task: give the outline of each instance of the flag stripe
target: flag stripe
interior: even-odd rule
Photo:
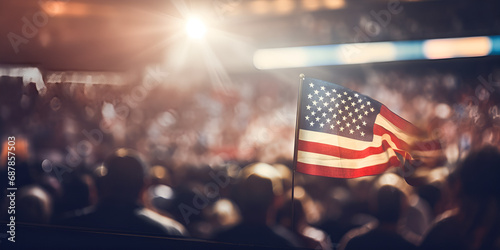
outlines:
[[[385,151],[379,154],[374,154],[363,158],[355,159],[347,159],[340,157],[331,156],[327,155],[308,152],[298,151],[297,157],[297,161],[313,165],[319,165],[331,167],[343,168],[356,169],[382,164],[387,164],[388,160],[392,157],[397,157],[393,150],[390,148]]]
[[[363,158],[372,154],[378,154],[384,152],[387,148],[391,148],[389,141],[385,140],[381,140],[379,145],[375,144],[375,143],[370,147],[358,150],[348,149],[334,145],[322,143],[311,141],[299,140],[298,145],[298,150],[327,155],[345,158],[348,159],[354,159]],[[397,152],[404,155],[404,151],[397,149],[393,149]]]
[[[423,151],[438,150],[442,149],[441,143],[437,140],[427,140],[418,136],[414,136],[418,133],[410,131],[417,131],[418,129],[414,126],[405,120],[399,117],[386,108],[387,107],[382,106],[379,116],[377,116],[374,127],[374,133],[381,134],[381,132],[375,131],[378,125],[384,128],[389,131],[393,134],[400,139],[404,146],[402,148],[408,149],[408,147],[411,143],[411,148],[416,151]],[[399,124],[403,123],[405,128],[406,129],[402,129],[401,126],[397,126],[398,122]],[[382,110],[387,110],[383,112]]]
[[[299,132],[299,141],[307,141],[325,144],[334,146],[338,146],[342,148],[342,150],[363,150],[370,147],[382,145],[382,141],[387,141],[391,148],[399,149],[393,141],[389,134],[374,135],[372,141],[362,141],[341,136],[319,132],[312,131],[300,129]]]
[[[375,128],[377,125],[392,133],[394,135],[401,140],[405,142],[405,147],[412,143],[410,142],[416,141],[417,138],[408,133],[397,126],[392,122],[384,116],[380,113],[376,118],[374,127],[374,133],[378,133],[375,130]]]
[[[393,124],[397,127],[402,131],[404,131],[408,134],[415,136],[418,136],[420,133],[419,129],[409,122],[402,118],[397,115],[388,109],[385,105],[381,105],[380,111],[380,115],[381,115],[386,118],[389,122]]]
[[[376,165],[359,169],[351,169],[331,167],[316,165],[306,164],[308,163],[297,162],[297,171],[303,173],[312,175],[329,177],[338,178],[355,178],[370,175],[375,175],[383,173],[387,169],[389,168],[389,164],[384,164]]]

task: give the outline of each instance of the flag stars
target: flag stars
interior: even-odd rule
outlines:
[[[333,114],[333,115],[334,120],[337,116],[337,114]]]
[[[351,96],[348,96],[348,99],[349,101],[353,99],[352,98]]]
[[[374,108],[370,108],[370,111],[373,112],[376,110]]]
[[[359,107],[362,109],[364,109],[365,105],[364,104]]]
[[[336,102],[335,107],[338,108],[339,106],[338,102],[337,104]]]
[[[307,110],[310,110],[311,108],[310,104],[309,106],[308,104],[306,107]]]
[[[355,95],[355,97],[359,97],[359,94],[355,93],[354,97]]]
[[[365,126],[366,126],[366,122],[364,121],[361,123]]]
[[[358,99],[358,103],[362,103],[362,99]]]
[[[346,127],[350,127],[351,124],[350,123],[346,123]]]
[[[317,101],[313,100],[315,101],[312,102],[315,107],[317,105]]]
[[[346,101],[343,99],[341,100],[342,104],[345,104]]]
[[[308,120],[311,118],[309,116],[305,116],[305,119]]]
[[[368,100],[367,105],[369,105],[370,107],[371,103],[370,100],[369,102]]]
[[[322,86],[319,88],[324,91],[326,89],[324,88],[326,87]]]
[[[369,115],[367,114],[370,112],[366,111],[364,113],[365,115]]]
[[[333,108],[331,106],[328,110],[329,112],[333,112]]]
[[[338,111],[339,114],[342,114],[343,112],[340,108]]]
[[[327,107],[328,105],[327,101],[326,103],[325,101],[323,104],[324,107]]]
[[[317,107],[317,111],[321,111],[323,109],[321,107]]]
[[[337,94],[338,99],[339,98],[343,96],[341,94]]]
[[[347,95],[347,92],[342,93],[345,95]]]
[[[323,128],[324,127],[324,123],[320,123],[320,127]]]
[[[338,120],[336,121],[337,125],[340,125],[342,123]]]
[[[359,134],[363,137],[365,136],[365,133],[363,131]]]
[[[333,89],[332,92],[336,93],[337,92],[336,89]]]
[[[357,120],[356,119],[352,119],[353,124],[356,123]]]
[[[308,85],[312,88],[315,86],[313,85],[315,84],[311,83]]]
[[[352,117],[353,115],[351,111],[348,115],[350,116],[348,117]]]
[[[343,131],[344,129],[344,127],[340,127],[340,129],[338,130]]]
[[[349,131],[350,134],[353,134],[354,132],[353,128],[352,130],[351,128]]]
[[[328,98],[331,94],[330,92],[326,92],[325,94]]]
[[[355,102],[352,102],[351,105],[352,106],[354,107],[356,104]]]
[[[316,121],[320,121],[320,117],[316,117],[315,119]]]
[[[310,94],[308,94],[308,99],[312,99],[312,95]]]
[[[314,122],[311,121],[310,124],[310,126],[314,126]]]
[[[318,95],[319,93],[319,91],[318,90],[314,90],[314,94]]]
[[[358,124],[356,127],[357,131],[358,130],[361,128]]]
[[[330,129],[334,129],[334,125],[332,125],[334,124],[330,125]]]
[[[344,107],[346,111],[350,108],[347,106]]]
[[[330,97],[330,101],[333,102],[336,100],[333,96],[331,99]]]
[[[358,119],[361,120],[362,119],[362,115],[360,115],[362,114],[358,115]]]
[[[314,111],[312,111],[311,114],[313,116],[317,113]]]
[[[330,117],[329,119],[328,117],[326,120],[327,123],[330,123],[331,121]]]
[[[319,99],[319,101],[323,101],[324,97],[322,96],[320,96]]]
[[[359,113],[359,109],[357,107],[354,111],[357,113],[358,111]]]
[[[341,118],[345,121],[347,118],[348,117],[344,116]]]
[[[322,112],[322,117],[326,117],[327,114],[324,112],[323,114]]]

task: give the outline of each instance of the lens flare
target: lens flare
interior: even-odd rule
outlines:
[[[197,39],[203,38],[204,37],[207,30],[205,25],[200,19],[196,18],[192,18],[188,20],[186,24],[186,31],[189,37]]]

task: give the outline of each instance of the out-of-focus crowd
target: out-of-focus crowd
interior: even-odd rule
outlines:
[[[291,202],[293,144],[297,95],[295,84],[278,81],[270,82],[245,80],[217,90],[206,84],[183,87],[167,83],[145,90],[133,86],[91,85],[76,83],[50,83],[39,89],[32,83],[24,85],[21,78],[5,77],[0,78],[0,135],[3,141],[7,136],[16,136],[16,152],[17,217],[19,222],[85,228],[101,231],[197,238],[242,244],[301,247],[316,249],[354,249],[371,247],[404,249],[419,246],[429,249],[455,243],[464,249],[486,249],[499,246],[498,186],[493,177],[498,178],[498,152],[492,148],[471,154],[488,145],[499,146],[500,122],[498,86],[487,87],[478,79],[499,79],[499,69],[488,75],[471,78],[450,74],[366,70],[359,81],[351,80],[344,85],[378,100],[403,117],[434,134],[442,141],[448,161],[440,168],[417,170],[415,174],[426,184],[416,187],[409,186],[396,170],[382,175],[345,180],[295,174],[295,202]],[[7,180],[6,156],[7,142],[2,141],[1,178]],[[2,214],[7,202],[3,196]]]

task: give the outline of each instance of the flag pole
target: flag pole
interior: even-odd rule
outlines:
[[[295,136],[294,147],[293,162],[292,181],[291,202],[291,218],[292,216],[291,227],[292,231],[295,231],[294,215],[294,198],[295,180],[295,176],[297,161],[297,155],[298,143],[299,131],[300,111],[301,105],[302,87],[305,76],[304,74],[300,74],[299,77],[299,84],[298,97],[297,106],[296,119]]]

